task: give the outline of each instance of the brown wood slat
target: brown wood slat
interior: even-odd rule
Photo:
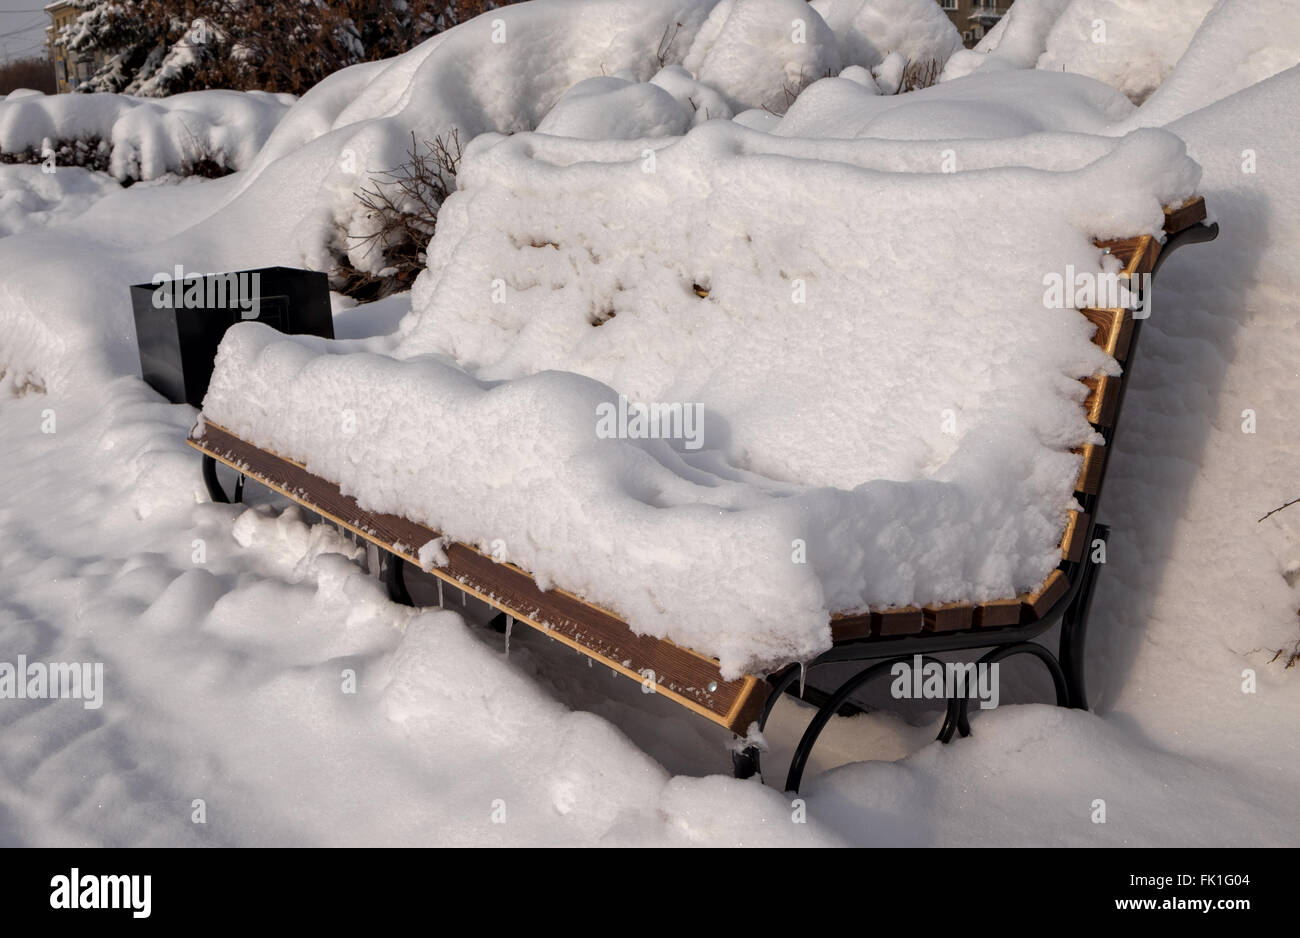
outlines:
[[[832,617],[831,624],[832,639],[833,643],[838,643],[868,638],[877,633],[873,633],[873,616],[870,612],[857,614],[839,614]]]
[[[1049,611],[1053,604],[1066,594],[1070,584],[1064,573],[1059,570],[1054,570],[1039,589],[1024,597],[1021,623],[1027,623],[1040,619]]]
[[[992,628],[1006,626],[1013,626],[1019,624],[1022,613],[1022,600],[1018,598],[993,601],[979,604],[974,608],[973,627],[978,628]]]
[[[1101,480],[1105,465],[1107,453],[1104,445],[1090,443],[1074,451],[1081,454],[1083,458],[1079,476],[1075,487],[1077,492],[1088,494],[1095,494],[1099,491]]]
[[[1131,238],[1115,239],[1096,242],[1097,246],[1120,260],[1122,266],[1122,274],[1130,277],[1135,274],[1150,273],[1153,269],[1160,250],[1160,242],[1148,234]]]
[[[909,606],[910,607],[895,607],[872,612],[872,628],[874,634],[885,636],[918,634],[924,630],[924,616],[921,608]]]
[[[1133,328],[1133,322],[1131,311],[1117,308],[1086,308],[1079,311],[1098,327],[1092,341],[1122,364],[1126,360],[1130,346]]]
[[[1167,234],[1173,234],[1206,220],[1208,216],[1205,203],[1203,197],[1196,197],[1180,206],[1166,208],[1164,230]]]
[[[924,630],[928,632],[944,632],[968,629],[972,627],[975,607],[967,603],[948,603],[923,607]]]
[[[1112,426],[1115,419],[1118,401],[1120,383],[1118,378],[1104,375],[1084,379],[1084,384],[1090,388],[1090,393],[1084,404],[1089,422],[1098,428],[1107,428]]]
[[[619,617],[561,590],[540,591],[532,577],[513,565],[498,563],[467,545],[452,543],[445,548],[448,565],[429,571],[434,575],[641,684],[649,670],[654,672],[656,692],[741,735],[757,717],[771,685],[752,676],[724,682],[715,660],[660,639],[635,635]],[[418,548],[440,536],[433,530],[402,517],[366,511],[331,482],[314,475],[300,465],[247,443],[220,427],[207,421],[200,435],[186,440],[189,444],[367,540],[418,566]]]
[[[1082,557],[1083,545],[1089,530],[1090,517],[1088,513],[1071,510],[1068,515],[1067,523],[1061,546],[1062,555],[1063,559],[1073,562],[1077,561]]]

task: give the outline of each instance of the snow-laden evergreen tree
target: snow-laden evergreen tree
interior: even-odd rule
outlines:
[[[60,36],[69,49],[84,56],[97,54],[102,63],[78,91],[110,91],[147,96],[159,96],[207,88],[255,89],[300,94],[330,73],[353,64],[395,56],[442,30],[514,0],[73,0],[83,12]]]

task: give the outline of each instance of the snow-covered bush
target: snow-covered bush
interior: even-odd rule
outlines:
[[[300,93],[333,72],[353,64],[390,57],[407,50],[435,33],[513,0],[310,0],[287,3],[270,0],[73,0],[84,12],[62,32],[61,41],[82,57],[98,53],[106,61],[77,91],[115,92],[154,97],[215,87]]]
[[[1141,102],[1171,73],[1214,0],[1071,0],[1046,35],[1044,52],[1038,62],[1039,68],[1069,71],[1090,76],[1116,87],[1136,103]]]
[[[1206,17],[1174,70],[1144,104],[1133,122],[1142,126],[1161,125],[1206,106],[1300,63],[1300,11],[1292,0],[1222,0]]]
[[[141,99],[118,95],[25,95],[0,101],[0,162],[44,162],[49,149],[55,152],[55,165],[72,165],[107,171],[122,183],[152,179],[167,173],[211,176],[232,172],[249,165],[293,100],[290,96],[251,92],[205,91],[173,96],[165,99]]]
[[[781,114],[810,82],[839,72],[842,66],[835,36],[820,15],[804,0],[719,0],[692,43],[682,65],[700,81],[718,91],[735,111],[758,107]]]
[[[962,48],[961,36],[938,4],[927,0],[811,0],[810,5],[818,11],[837,37],[843,64],[874,68],[892,53],[898,53],[904,61],[925,68],[942,67],[953,54]]]

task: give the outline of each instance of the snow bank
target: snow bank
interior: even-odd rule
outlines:
[[[702,82],[717,90],[734,110],[760,108],[782,113],[804,87],[812,81],[838,72],[842,67],[835,36],[824,20],[805,0],[722,0],[714,7],[692,43],[682,65]]]
[[[981,158],[979,139],[1025,137],[1022,145],[1037,148],[1039,132],[1058,132],[1090,135],[1111,133],[1115,123],[1131,116],[1136,109],[1123,95],[1108,86],[1083,76],[1031,70],[1020,70],[993,75],[976,74],[961,82],[948,82],[900,96],[878,95],[874,89],[846,79],[827,79],[810,86],[779,121],[774,120],[761,129],[785,137],[824,137],[962,141],[953,153],[964,167]],[[928,170],[940,165],[943,148],[925,151]],[[1048,149],[1069,160],[1072,147],[1048,145]],[[1086,137],[1078,142],[1074,154],[1093,153]]]
[[[106,176],[75,167],[60,168],[54,173],[45,173],[39,165],[0,165],[0,239],[33,228],[41,227],[79,215],[104,196],[117,189],[118,185]]]
[[[1213,103],[1300,63],[1300,11],[1290,0],[1222,0],[1205,18],[1173,73],[1155,92],[1127,126],[1160,126]]]
[[[687,101],[681,101],[654,81],[641,83],[611,76],[584,79],[568,90],[538,125],[538,133],[587,139],[632,139],[683,134],[693,123],[697,112]],[[729,116],[729,109],[715,116]]]
[[[15,154],[40,150],[48,142],[105,141],[111,150],[109,170],[119,181],[152,179],[169,172],[183,173],[202,160],[210,160],[226,170],[237,170],[248,166],[295,99],[291,96],[258,92],[200,91],[159,99],[141,99],[111,94],[79,94],[10,96],[0,104],[0,153]]]
[[[1047,36],[1071,0],[1015,0],[1004,16],[972,49],[958,50],[949,60],[939,80],[946,81],[965,76],[978,69],[1016,69],[1033,68],[1046,49]]]
[[[1102,270],[1092,237],[1158,230],[1162,205],[1194,192],[1198,172],[1174,137],[1152,131],[1097,145],[1110,150],[1085,167],[1070,137],[1037,153],[1038,165],[1070,168],[1020,170],[1024,145],[984,146],[980,159],[1003,168],[956,173],[937,172],[932,144],[917,144],[905,158],[896,145],[782,140],[713,121],[656,150],[648,172],[642,143],[587,142],[528,135],[480,139],[465,158],[457,192],[447,203],[395,355],[405,361],[327,354],[259,328],[234,329],[224,341],[204,410],[213,420],[336,481],[371,509],[404,512],[470,544],[504,540],[512,562],[622,613],[636,629],[718,655],[728,673],[805,659],[827,646],[829,611],[1012,595],[1037,585],[1053,567],[1079,461],[1066,450],[1091,438],[1077,378],[1109,366],[1073,309],[1045,309],[1040,288],[1046,270]],[[632,401],[702,407],[705,434],[696,443],[599,439],[596,415],[623,395]],[[981,252],[941,247],[953,228],[984,231]],[[342,409],[355,409],[359,430],[352,438],[336,433]],[[990,186],[1007,194],[990,210]]]
[[[811,0],[810,6],[818,12],[838,38],[841,58],[844,64],[873,68],[892,53],[899,53],[907,63],[936,62],[941,66],[963,46],[960,34],[938,4],[924,0]]]
[[[712,5],[712,0],[567,0],[563,2],[514,4],[464,23],[391,60],[351,67],[331,76],[307,93],[269,140],[249,175],[243,199],[276,203],[288,176],[301,206],[288,239],[305,266],[329,271],[342,253],[355,268],[377,272],[381,259],[359,241],[374,223],[357,200],[357,192],[371,183],[372,174],[404,163],[413,132],[417,140],[431,140],[458,131],[463,142],[487,131],[507,133],[535,130],[569,90],[582,81],[611,75],[635,83],[650,81],[666,65],[679,65]],[[593,126],[584,131],[582,93],[567,100],[550,125],[554,132],[595,133]],[[627,89],[627,93],[653,108],[667,105],[655,89]],[[624,132],[635,132],[635,119]]]
[[[1071,0],[1047,34],[1044,52],[1036,65],[1043,69],[1068,71],[1090,76],[1115,87],[1140,104],[1171,72],[1188,45],[1199,24],[1216,0]]]

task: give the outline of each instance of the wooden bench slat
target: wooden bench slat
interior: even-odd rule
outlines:
[[[1063,559],[1073,562],[1078,561],[1082,555],[1084,542],[1088,535],[1090,518],[1089,513],[1070,510],[1065,532],[1062,541],[1061,550]]]
[[[954,602],[933,606],[923,607],[924,632],[942,632],[964,630],[973,627],[974,608],[971,604]]]
[[[1119,395],[1120,383],[1118,379],[1108,375],[1100,375],[1084,380],[1084,384],[1089,387],[1091,392],[1085,402],[1088,420],[1097,428],[1108,428],[1114,425]]]

